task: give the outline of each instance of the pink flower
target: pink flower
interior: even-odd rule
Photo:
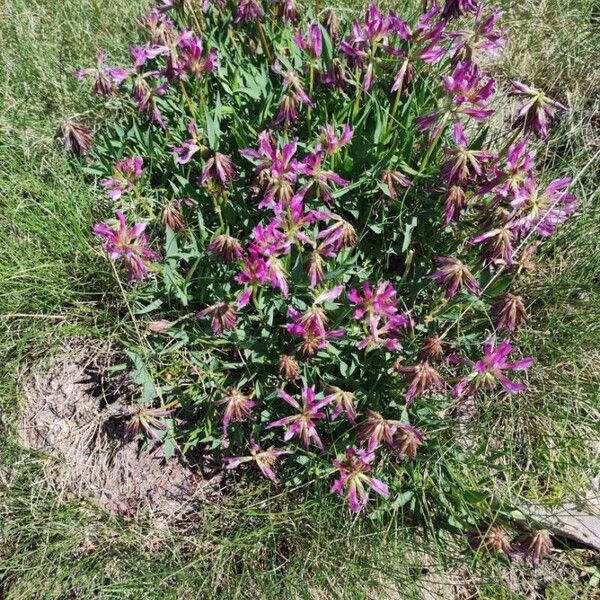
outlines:
[[[339,150],[342,147],[350,142],[353,136],[353,131],[348,122],[344,126],[341,136],[336,137],[333,125],[328,124],[322,127],[321,128],[321,140],[318,147],[319,149],[324,148],[325,152],[329,154],[333,154]]]
[[[277,460],[280,456],[288,454],[293,454],[292,450],[277,449],[272,446],[263,451],[252,437],[249,443],[250,456],[246,456],[228,457],[224,458],[226,465],[226,469],[232,469],[236,468],[240,465],[249,462],[254,462],[261,472],[263,476],[277,484],[277,479],[274,470],[273,470]]]
[[[513,126],[514,129],[521,129],[526,133],[532,133],[538,137],[545,139],[548,135],[548,128],[551,123],[556,117],[556,112],[567,110],[565,106],[554,100],[546,96],[542,91],[513,80],[513,90],[511,95],[524,98],[526,103],[519,109],[516,120]]]
[[[332,401],[330,397],[326,397],[320,400],[316,400],[315,390],[314,386],[302,388],[302,405],[282,389],[278,389],[278,395],[288,404],[298,411],[298,414],[277,420],[267,425],[266,429],[278,427],[286,427],[286,431],[283,440],[288,441],[294,437],[298,437],[303,443],[306,449],[308,448],[311,440],[319,449],[324,450],[323,445],[317,433],[315,426],[314,421],[325,418],[325,413],[319,410]]]
[[[185,140],[180,147],[173,147],[172,149],[176,156],[174,159],[176,164],[186,164],[190,161],[194,154],[200,150],[200,146],[198,144],[198,138],[196,124],[194,120],[190,120],[188,126],[188,130],[192,137]]]
[[[353,513],[358,513],[367,505],[369,494],[367,487],[386,498],[390,495],[388,486],[377,478],[367,475],[371,470],[371,464],[374,458],[374,454],[361,449],[347,448],[345,461],[334,460],[332,462],[339,474],[339,478],[332,485],[332,492],[342,496],[346,488],[350,508]]]
[[[129,281],[136,279],[142,281],[148,269],[148,263],[159,260],[160,256],[147,246],[147,237],[143,232],[147,223],[137,223],[131,229],[127,226],[125,218],[121,211],[116,211],[117,223],[98,224],[93,227],[93,232],[104,238],[104,248],[112,261],[121,258],[125,259],[129,274]]]
[[[128,157],[120,160],[115,163],[115,177],[102,179],[100,183],[106,190],[107,195],[114,200],[118,200],[126,190],[132,189],[135,182],[142,176],[143,159],[140,155],[133,157]]]
[[[261,21],[264,17],[264,13],[259,1],[255,0],[241,0],[238,6],[236,16],[233,22],[236,24],[243,21]]]
[[[296,32],[293,37],[293,39],[297,46],[311,57],[315,59],[320,57],[322,53],[322,35],[320,26],[318,23],[314,23],[309,26],[306,38],[305,40],[300,32]]]
[[[494,339],[490,338],[484,345],[484,357],[473,364],[473,369],[471,373],[457,384],[453,391],[455,397],[461,397],[466,393],[473,396],[480,388],[494,390],[499,382],[509,393],[518,393],[524,391],[527,386],[522,383],[513,382],[502,372],[508,370],[526,370],[532,366],[534,359],[529,357],[512,362],[506,361],[512,350],[512,346],[508,340],[504,340],[496,348]]]
[[[114,86],[120,84],[132,74],[132,70],[119,67],[107,67],[105,64],[106,54],[104,50],[100,50],[97,55],[97,66],[92,68],[87,68],[76,71],[74,75],[79,80],[89,77],[92,78],[94,82],[92,90],[92,94],[107,96],[113,92]]]

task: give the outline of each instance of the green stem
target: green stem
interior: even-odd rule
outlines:
[[[359,77],[360,73],[359,69],[360,68],[356,67],[355,72],[355,99],[353,111],[353,118],[357,117],[360,107],[360,100],[362,93],[362,84]]]
[[[311,60],[309,70],[309,92],[308,96],[312,99],[314,83],[314,61]],[[312,113],[312,108],[309,104],[308,108],[307,115],[309,129],[310,129]]]

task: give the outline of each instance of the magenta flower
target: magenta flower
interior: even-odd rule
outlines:
[[[272,68],[275,73],[280,73],[283,77],[283,83],[284,89],[294,93],[298,100],[307,106],[314,107],[314,103],[307,94],[304,89],[298,73],[294,70],[283,71],[283,67],[279,61],[277,61]]]
[[[223,436],[227,438],[227,433],[228,427],[231,422],[242,422],[246,420],[255,420],[250,410],[256,406],[256,402],[252,400],[237,387],[229,387],[224,396],[217,404],[225,407],[222,419]]]
[[[243,21],[261,21],[264,17],[264,13],[259,1],[255,0],[241,0],[237,8],[236,16],[233,22],[236,24]]]
[[[522,234],[527,234],[533,230],[542,237],[549,237],[555,233],[557,226],[565,222],[577,209],[577,204],[574,195],[566,192],[571,184],[571,179],[567,178],[555,180],[548,185],[543,192],[539,190],[533,177],[529,177],[516,194],[511,204],[515,212],[516,219],[515,224]]]
[[[447,186],[456,185],[464,186],[471,181],[483,178],[485,174],[485,165],[494,159],[494,154],[483,150],[474,150],[467,148],[468,144],[459,122],[454,122],[453,133],[453,139],[456,145],[451,149],[446,150],[445,153],[449,159],[443,167],[440,173]]]
[[[345,123],[341,136],[337,137],[333,126],[328,124],[321,128],[321,135],[320,142],[317,148],[319,150],[324,149],[327,154],[334,154],[342,147],[351,141],[353,135],[353,131],[351,128],[349,123]]]
[[[343,90],[347,85],[346,72],[343,63],[338,58],[334,58],[329,64],[326,70],[321,74],[320,79],[321,83],[329,88]]]
[[[265,450],[262,450],[252,437],[249,443],[250,456],[246,456],[228,457],[224,458],[226,465],[226,469],[232,469],[236,468],[240,465],[249,462],[254,462],[261,472],[263,476],[275,483],[278,483],[274,470],[273,470],[278,458],[283,455],[289,454],[293,454],[292,450],[277,449],[272,446]]]
[[[310,180],[301,189],[299,193],[303,196],[310,190],[314,189],[317,196],[326,201],[331,201],[333,197],[329,182],[332,182],[339,186],[346,186],[349,182],[332,171],[322,170],[323,152],[318,151],[308,155],[303,162],[298,165],[298,172],[302,174]]]
[[[92,68],[87,68],[76,71],[74,75],[79,80],[89,77],[94,80],[92,91],[93,94],[107,96],[113,92],[114,86],[120,84],[132,74],[132,70],[119,67],[107,67],[105,64],[106,54],[104,50],[100,50],[97,55],[97,66]]]
[[[454,387],[453,393],[455,397],[460,397],[466,394],[473,395],[481,388],[492,390],[496,388],[499,382],[509,393],[518,393],[523,391],[528,387],[524,384],[511,381],[503,372],[507,370],[526,370],[532,366],[534,359],[529,357],[512,362],[506,361],[512,350],[512,346],[508,340],[504,340],[496,348],[494,339],[490,338],[484,345],[484,357],[472,364],[474,370]]]
[[[479,287],[468,266],[458,259],[451,257],[438,256],[435,259],[440,268],[428,277],[445,289],[447,297],[451,298],[461,291],[465,288],[473,294],[477,295],[479,291]]]
[[[554,100],[548,97],[541,91],[516,81],[512,81],[513,89],[511,95],[521,97],[525,100],[525,104],[521,106],[517,114],[517,118],[513,126],[514,129],[521,129],[526,133],[532,133],[538,137],[545,139],[548,135],[548,127],[555,118],[557,110],[567,110],[565,106]]]
[[[348,294],[348,298],[352,304],[358,305],[354,312],[355,319],[365,319],[371,329],[375,328],[380,318],[384,318],[389,319],[395,316],[398,310],[397,307],[396,290],[390,282],[386,281],[382,281],[378,284],[376,289],[372,290],[370,283],[365,281],[362,287],[362,296],[357,289],[351,289]]]
[[[372,345],[381,345],[392,351],[398,350],[400,346],[398,337],[403,329],[412,324],[412,319],[408,316],[398,313],[396,294],[395,288],[387,281],[381,281],[374,291],[371,287],[368,281],[363,284],[362,295],[356,289],[352,289],[348,294],[349,301],[359,307],[354,310],[354,318],[363,319],[369,330],[369,335],[360,342],[359,348],[363,349]]]
[[[471,29],[452,32],[447,34],[446,37],[454,41],[450,54],[454,59],[463,60],[471,58],[474,51],[479,50],[483,51],[493,56],[497,54],[505,45],[505,35],[506,31],[503,29],[497,29],[497,25],[502,15],[500,11],[492,10],[490,14],[486,16],[485,9],[485,4],[482,2],[477,9],[475,20]]]
[[[174,159],[176,164],[186,164],[190,161],[194,154],[200,150],[200,146],[198,144],[198,135],[195,120],[190,120],[188,124],[188,130],[192,137],[184,141],[180,147],[171,147],[176,156]]]
[[[263,258],[256,255],[250,255],[244,262],[243,269],[234,277],[235,281],[241,284],[246,284],[246,287],[238,299],[238,306],[241,308],[248,304],[256,287],[262,285],[267,282],[268,278],[267,273],[267,261]]]
[[[390,495],[388,486],[377,478],[367,475],[371,470],[371,464],[374,458],[374,454],[361,449],[347,448],[345,461],[336,460],[331,461],[339,473],[339,478],[333,483],[331,491],[339,495],[344,495],[344,491],[347,487],[347,494],[350,510],[354,513],[358,513],[367,505],[369,494],[367,487],[386,498]]]
[[[181,73],[188,72],[200,78],[205,73],[217,71],[218,66],[218,60],[217,49],[213,47],[204,57],[202,39],[189,30],[185,30],[180,36],[178,45],[179,55],[178,69]]]
[[[205,164],[200,180],[201,184],[205,186],[210,182],[218,184],[225,188],[229,186],[236,173],[235,166],[229,156],[216,152],[214,156],[208,159]]]
[[[322,35],[320,25],[317,23],[312,23],[308,29],[306,39],[304,39],[300,32],[296,32],[293,37],[294,41],[299,48],[308,54],[311,58],[315,59],[320,58],[322,51]]]
[[[295,399],[282,389],[278,390],[278,396],[291,406],[298,411],[298,414],[277,420],[267,425],[265,429],[271,429],[277,427],[285,427],[284,441],[288,441],[294,437],[298,437],[307,449],[311,440],[319,449],[324,450],[322,442],[317,433],[315,426],[314,421],[325,418],[325,413],[320,410],[331,401],[331,397],[326,397],[320,400],[316,400],[315,389],[313,385],[302,389],[302,406]]]
[[[130,283],[134,279],[143,281],[150,262],[159,260],[160,256],[146,245],[148,240],[144,232],[147,223],[138,223],[129,229],[126,223],[125,217],[121,211],[116,211],[117,222],[94,225],[93,232],[103,238],[104,248],[111,260],[124,259],[128,269]]]
[[[143,159],[140,155],[133,157],[128,157],[120,160],[115,163],[115,177],[102,179],[100,183],[105,189],[108,196],[114,200],[118,200],[126,190],[133,188],[134,182],[142,176]]]
[[[234,307],[230,302],[220,301],[196,313],[196,317],[199,318],[210,317],[212,330],[217,335],[221,334],[224,331],[233,329],[237,321],[237,315]]]
[[[294,194],[293,187],[297,179],[298,161],[294,158],[299,140],[295,139],[283,145],[281,150],[273,143],[267,132],[263,131],[259,135],[259,146],[257,150],[250,148],[242,149],[241,153],[248,158],[256,165],[255,172],[258,184],[264,191],[264,195],[257,207],[261,208],[268,207],[273,208],[278,205],[284,207],[289,205]]]
[[[493,191],[497,194],[503,197],[518,194],[526,180],[532,178],[534,165],[533,154],[527,151],[526,145],[528,141],[526,137],[524,137],[510,147],[507,154],[505,166],[501,169],[496,167],[494,179],[490,183],[483,186],[482,191],[485,192]]]

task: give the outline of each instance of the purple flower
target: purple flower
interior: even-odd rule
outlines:
[[[444,151],[449,159],[443,167],[441,171],[441,175],[447,185],[459,185],[463,186],[469,182],[476,179],[482,179],[485,173],[484,165],[493,160],[494,156],[493,154],[484,150],[472,150],[467,147],[467,141],[459,122],[454,122],[453,133],[453,138],[456,145],[451,149]]]
[[[422,431],[408,423],[402,423],[398,425],[392,439],[392,448],[395,452],[398,461],[409,459],[414,460],[419,448],[424,442],[425,437]]]
[[[242,21],[261,21],[264,17],[264,13],[260,3],[256,0],[241,0],[238,6],[235,19],[232,21],[236,24]]]
[[[202,76],[204,73],[217,71],[218,66],[218,60],[217,49],[213,47],[204,57],[202,39],[189,30],[185,30],[181,35],[179,39],[179,53],[178,70],[183,73],[187,71],[198,77]]]
[[[309,26],[306,38],[305,40],[299,31],[292,37],[298,47],[314,59],[320,58],[322,51],[322,35],[320,26],[318,23],[314,23]]]
[[[447,225],[454,220],[458,221],[461,213],[467,206],[467,201],[465,191],[459,186],[453,185],[448,191],[443,207],[444,225]]]
[[[274,0],[278,7],[277,12],[278,18],[282,20],[283,23],[294,23],[298,18],[298,13],[296,5],[296,0]]]
[[[554,234],[558,225],[562,224],[574,213],[577,208],[575,196],[566,192],[571,184],[571,178],[559,179],[550,183],[543,192],[539,190],[533,177],[529,177],[515,195],[511,205],[515,211],[516,225],[524,235],[533,230],[542,237],[548,237]]]
[[[303,196],[311,189],[315,190],[317,197],[321,198],[326,201],[331,201],[333,197],[329,182],[332,182],[339,186],[346,186],[349,182],[334,172],[322,169],[323,152],[318,151],[308,155],[303,162],[298,164],[298,172],[310,180],[301,189],[299,193]]]
[[[468,13],[472,13],[477,11],[479,3],[479,0],[446,0],[441,17],[443,19],[456,19]]]
[[[190,120],[188,124],[188,130],[192,137],[184,141],[180,147],[171,147],[176,156],[174,159],[176,164],[186,164],[190,161],[194,154],[200,150],[200,146],[198,144],[198,135],[195,120]]]
[[[93,78],[94,83],[92,90],[92,94],[107,96],[113,92],[114,86],[120,84],[132,74],[131,70],[118,67],[107,67],[105,64],[106,54],[103,50],[99,50],[97,57],[97,66],[93,68],[87,68],[76,71],[74,75],[79,80],[89,77]]]
[[[250,301],[253,291],[258,285],[262,285],[267,282],[268,278],[267,273],[267,262],[264,258],[254,255],[252,255],[244,261],[243,269],[234,278],[236,282],[247,285],[238,300],[238,307],[244,307]]]
[[[329,64],[326,70],[321,74],[320,79],[322,84],[330,88],[342,90],[346,87],[347,82],[345,69],[343,63],[338,58],[334,58]]]
[[[171,417],[175,410],[174,408],[169,409],[161,408],[154,408],[142,405],[138,405],[135,407],[119,407],[120,412],[123,416],[130,417],[124,430],[124,437],[128,440],[132,440],[144,433],[155,442],[159,442],[162,434],[168,429],[164,419]]]
[[[324,293],[317,297],[310,308],[304,314],[290,306],[288,309],[288,315],[292,319],[292,323],[288,323],[285,328],[288,333],[299,336],[303,338],[302,345],[304,353],[308,356],[312,356],[317,352],[326,348],[330,339],[341,337],[347,332],[343,329],[329,330],[329,322],[324,310],[320,305],[323,301],[336,299],[343,292],[343,286],[338,286]]]
[[[118,200],[126,190],[133,188],[134,182],[142,176],[143,159],[140,155],[133,157],[128,157],[120,160],[115,163],[115,177],[102,179],[100,183],[106,190],[107,195],[114,200]]]
[[[390,495],[388,486],[377,478],[367,475],[371,470],[371,464],[374,458],[374,454],[361,449],[347,448],[345,461],[336,460],[331,461],[339,473],[339,478],[333,483],[331,491],[339,495],[344,495],[344,491],[347,487],[347,494],[350,510],[354,513],[358,513],[367,505],[369,494],[367,487],[386,498]]]
[[[224,331],[233,329],[237,321],[237,316],[235,308],[231,303],[223,301],[214,304],[196,313],[196,317],[199,318],[210,317],[212,330],[217,335],[221,334]]]
[[[55,137],[62,142],[65,151],[72,151],[76,156],[81,156],[91,148],[93,144],[93,131],[71,116],[63,121],[56,132]]]
[[[513,382],[503,372],[507,370],[525,370],[532,366],[534,359],[529,357],[509,363],[507,359],[512,350],[512,346],[508,340],[504,340],[496,348],[494,339],[490,338],[484,345],[484,357],[473,364],[473,369],[471,373],[454,387],[453,393],[455,397],[460,397],[466,394],[473,395],[481,388],[492,390],[496,388],[499,382],[510,393],[518,393],[523,391],[527,388],[526,384]]]
[[[293,450],[276,449],[272,446],[265,450],[261,450],[257,443],[251,437],[249,445],[250,456],[246,456],[228,457],[224,458],[226,465],[226,469],[232,469],[236,468],[240,465],[249,462],[254,462],[261,472],[263,476],[277,484],[277,479],[273,469],[279,456],[289,454],[293,454]]]
[[[298,169],[298,161],[294,158],[298,143],[297,138],[283,145],[281,150],[273,143],[267,132],[260,132],[259,137],[259,150],[248,148],[241,150],[242,154],[251,160],[256,166],[255,172],[258,187],[264,190],[264,195],[257,207],[261,208],[267,207],[274,208],[278,206],[282,208],[290,205],[294,192],[293,187],[297,179]]]
[[[298,414],[283,418],[275,421],[267,425],[265,429],[271,429],[277,427],[287,427],[284,436],[284,440],[287,441],[294,437],[298,437],[307,449],[312,441],[320,450],[324,449],[322,442],[317,433],[314,421],[325,418],[326,414],[320,410],[331,401],[331,397],[326,397],[320,400],[316,400],[315,390],[314,386],[302,388],[302,406],[295,399],[282,389],[278,390],[278,396],[291,406],[298,411]]]
[[[521,106],[517,114],[517,118],[513,126],[514,129],[521,129],[526,133],[532,133],[538,137],[545,139],[548,135],[548,127],[555,118],[557,110],[567,110],[565,106],[554,100],[548,97],[541,91],[516,81],[512,81],[513,89],[510,95],[524,98],[525,104]]]
[[[446,37],[454,41],[450,54],[454,60],[470,60],[475,50],[481,50],[493,56],[497,54],[499,50],[503,48],[505,44],[505,29],[497,29],[496,27],[502,15],[500,11],[492,10],[490,14],[486,16],[484,3],[481,3],[477,10],[474,23],[471,29],[452,32],[447,34]]]
[[[483,233],[471,239],[469,243],[473,245],[484,244],[484,257],[493,264],[503,264],[510,267],[513,263],[513,243],[515,239],[515,223],[508,223],[504,225]]]
[[[347,296],[351,303],[358,305],[354,312],[354,318],[364,320],[369,329],[369,335],[361,341],[358,347],[362,349],[372,345],[382,345],[392,351],[398,350],[400,346],[397,338],[403,328],[412,324],[412,320],[409,316],[398,314],[396,290],[388,281],[381,281],[373,291],[368,281],[363,284],[361,296],[358,290],[352,289]]]
[[[103,238],[104,248],[112,261],[122,257],[125,261],[128,269],[130,283],[134,278],[142,282],[147,271],[147,264],[161,257],[147,246],[148,240],[144,232],[147,223],[138,223],[129,229],[126,223],[125,217],[121,211],[116,211],[116,222],[94,225],[93,232]]]
[[[341,136],[337,137],[333,126],[328,124],[321,128],[321,135],[320,142],[318,146],[318,150],[324,149],[327,154],[334,154],[342,147],[351,141],[353,135],[353,131],[351,128],[349,123],[345,123]]]
[[[503,197],[518,193],[526,180],[533,177],[533,172],[534,165],[533,154],[526,149],[528,139],[524,137],[509,147],[506,159],[506,164],[502,169],[496,168],[496,177],[488,184],[483,186],[482,192],[493,191]]]
[[[451,257],[438,256],[435,259],[440,268],[428,277],[445,289],[448,298],[452,298],[465,288],[473,294],[477,295],[479,291],[479,287],[468,266],[458,259]]]
[[[214,156],[208,159],[206,162],[200,179],[201,185],[205,186],[212,182],[226,188],[228,188],[236,173],[235,166],[229,156],[216,152]]]
[[[251,413],[251,409],[256,406],[256,402],[252,400],[237,387],[234,386],[229,388],[223,397],[217,404],[225,407],[222,419],[223,435],[227,438],[227,430],[230,422],[242,422],[245,420],[253,420],[254,418]]]

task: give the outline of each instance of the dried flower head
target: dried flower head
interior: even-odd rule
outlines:
[[[506,328],[511,333],[515,331],[521,322],[527,320],[527,315],[522,297],[511,293],[506,293],[498,298],[492,307],[491,313],[496,319],[496,325],[498,329]]]
[[[279,362],[279,371],[283,378],[289,381],[294,381],[299,377],[300,367],[298,362],[293,356],[285,355],[281,355]]]
[[[76,156],[81,156],[91,148],[93,144],[92,134],[93,136],[93,131],[81,123],[73,117],[69,117],[63,121],[57,130],[55,137],[62,142],[64,150],[73,152]]]
[[[407,459],[412,460],[416,457],[417,452],[419,448],[424,442],[424,435],[422,431],[407,423],[404,423],[399,425],[393,437],[392,443],[392,447],[396,454],[397,460],[403,460]]]

